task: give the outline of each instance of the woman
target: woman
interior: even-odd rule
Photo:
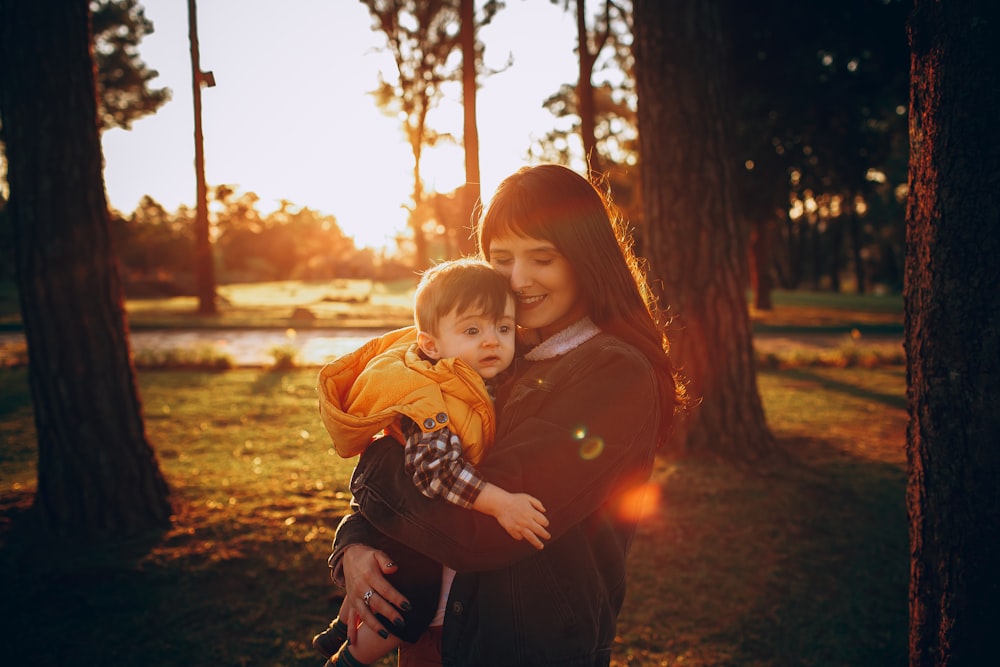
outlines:
[[[625,594],[625,559],[636,528],[635,494],[649,478],[655,451],[667,438],[674,413],[685,397],[666,353],[667,345],[654,303],[624,232],[599,191],[575,172],[554,164],[521,169],[502,182],[484,212],[477,234],[481,255],[508,277],[517,297],[516,320],[532,344],[517,360],[497,395],[497,441],[481,468],[484,478],[508,490],[532,494],[546,506],[551,538],[540,552],[526,542],[512,540],[492,519],[423,498],[402,472],[401,446],[385,439],[372,443],[360,461],[351,484],[358,510],[339,526],[330,565],[345,587],[348,618],[380,628],[376,613],[396,623],[407,603],[383,576],[395,571],[392,556],[367,546],[375,528],[456,570],[440,633],[401,653],[400,665],[435,664],[422,657],[439,640],[442,665],[608,665],[618,616]]]

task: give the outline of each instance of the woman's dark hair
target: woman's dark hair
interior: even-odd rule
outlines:
[[[502,181],[484,210],[478,225],[477,240],[480,253],[488,261],[490,244],[494,238],[513,235],[549,241],[564,255],[572,268],[588,305],[590,318],[599,328],[633,345],[647,357],[655,369],[660,384],[662,405],[662,443],[672,424],[674,412],[686,402],[685,387],[672,365],[668,353],[669,347],[665,333],[666,321],[647,282],[645,273],[632,248],[631,236],[607,197],[581,175],[562,165],[544,164],[520,169]]]

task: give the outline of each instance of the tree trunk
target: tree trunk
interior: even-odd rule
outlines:
[[[597,55],[590,50],[588,35],[585,19],[585,0],[576,0],[576,14],[578,49],[578,62],[577,107],[580,118],[580,132],[584,154],[584,158],[590,170],[598,172],[602,171],[601,159],[596,147],[595,127],[596,129],[595,106],[592,79],[593,69]]]
[[[194,264],[198,299],[198,315],[214,315],[218,313],[216,282],[208,213],[207,190],[205,175],[201,93],[203,78],[200,66],[196,0],[188,0],[189,28],[189,36],[192,71],[194,125],[196,189],[196,216],[194,228],[195,246]]]
[[[852,192],[850,196],[850,207],[847,214],[849,218],[851,243],[851,253],[853,264],[857,294],[862,295],[867,292],[867,275],[863,254],[863,227],[861,217],[855,207],[856,194]]]
[[[110,224],[104,190],[87,1],[73,0],[46,3],[0,0],[0,106],[8,156],[9,212],[13,230],[17,280],[29,357],[29,373],[39,448],[36,508],[55,532],[93,535],[132,534],[169,524],[168,488],[146,437],[131,357],[118,266],[111,244]]]
[[[478,59],[476,51],[476,34],[474,0],[461,0],[461,33],[460,37],[463,59],[462,69],[463,83],[463,138],[465,157],[465,185],[461,190],[463,216],[469,227],[459,227],[458,248],[461,255],[471,255],[476,252],[473,219],[475,208],[481,197],[481,182],[477,117],[477,85]]]
[[[784,212],[783,223],[780,227],[779,241],[781,245],[780,251],[777,256],[776,267],[780,286],[786,290],[796,289],[801,281],[801,270],[797,251],[797,238],[796,225],[786,208]]]
[[[839,293],[842,291],[841,280],[841,274],[843,266],[843,223],[841,217],[835,217],[827,220],[826,235],[828,239],[827,248],[829,259],[827,263],[829,267],[830,283],[830,290],[835,293]]]
[[[820,228],[818,215],[814,214],[806,216],[807,223],[803,228],[804,232],[808,234],[808,245],[810,261],[809,265],[811,286],[813,290],[819,290],[822,285],[824,258],[822,243],[823,240]]]
[[[917,0],[911,22],[910,194],[907,209],[907,253],[904,288],[909,410],[907,503],[911,548],[909,664],[913,667],[986,665],[995,662],[997,600],[1000,596],[1000,304],[1000,202],[996,196],[1000,175],[1000,128],[995,119],[1000,102],[1000,63],[994,48],[1000,37],[1000,6],[985,0],[962,3]]]
[[[792,220],[790,214],[788,218],[791,232],[789,248],[793,279],[793,289],[799,289],[806,280],[806,264],[809,223],[806,215],[802,215],[796,220]]]
[[[771,294],[773,286],[771,271],[772,234],[773,220],[756,220],[751,230],[751,249],[749,254],[751,285],[754,301],[754,309],[762,311],[769,311],[773,309]]]
[[[414,235],[414,269],[420,272],[429,267],[430,263],[427,236],[424,231],[424,224],[427,220],[424,204],[424,192],[420,170],[423,142],[423,123],[421,122],[418,130],[413,133],[410,140],[414,163],[413,172],[414,184],[412,193],[413,207],[409,216],[409,224]]]
[[[663,284],[662,300],[676,317],[671,333],[672,354],[691,380],[691,392],[703,401],[680,432],[682,446],[690,452],[730,458],[756,459],[767,454],[773,446],[757,388],[745,286],[747,282],[746,238],[733,212],[732,160],[727,135],[725,72],[727,38],[722,32],[719,0],[662,3],[657,0],[636,0],[634,7],[636,70],[642,185],[645,208],[645,248],[653,281]]]

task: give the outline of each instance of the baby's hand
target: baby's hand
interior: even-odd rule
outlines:
[[[545,509],[541,502],[532,496],[522,493],[511,494],[505,492],[494,515],[497,520],[510,536],[517,540],[525,539],[538,549],[543,549],[542,539],[550,539],[551,535],[546,529],[549,523],[544,515]]]

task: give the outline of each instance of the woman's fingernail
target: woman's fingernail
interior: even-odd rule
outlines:
[[[396,564],[394,562],[390,561],[386,563],[386,568],[391,568],[395,567]]]
[[[403,628],[405,627],[405,623],[404,619],[400,618],[394,621],[394,625],[399,628]]]
[[[409,602],[407,601],[403,601],[400,606],[400,608],[404,611],[410,611],[412,608]]]
[[[385,629],[381,629],[378,631],[378,635],[383,639],[387,639],[388,637],[388,633]]]

